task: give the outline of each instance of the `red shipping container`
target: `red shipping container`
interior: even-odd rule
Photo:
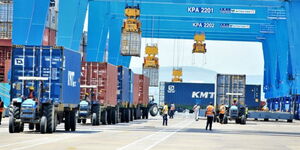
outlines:
[[[117,66],[112,65],[107,63],[89,62],[82,62],[81,77],[81,82],[80,80],[81,87],[80,98],[84,100],[85,94],[85,93],[89,93],[90,95],[90,99],[93,101],[98,101],[101,105],[108,106],[116,106],[117,102],[117,84],[118,82],[117,77],[118,75]]]
[[[8,71],[10,67],[10,62],[12,46],[11,45],[11,40],[3,39],[1,39],[0,42],[0,82],[7,82],[7,77]]]
[[[146,106],[148,104],[149,100],[149,88],[150,82],[149,78],[143,75],[141,75],[135,74],[134,77],[134,99],[133,101],[134,105],[142,105]]]
[[[56,44],[56,30],[48,28],[45,28],[43,39],[43,41],[42,45],[45,46],[55,46]]]

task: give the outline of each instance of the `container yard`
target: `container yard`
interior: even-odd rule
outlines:
[[[300,46],[300,0],[294,0],[176,0],[128,0],[124,1],[116,0],[0,0],[0,150],[99,150],[152,150],[213,149],[256,149],[260,150],[275,149],[300,150],[300,127],[300,67],[298,59]]]

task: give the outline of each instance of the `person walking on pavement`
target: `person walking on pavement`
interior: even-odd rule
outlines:
[[[1,98],[0,96],[0,126],[1,124],[2,118],[2,114],[4,111],[4,103]]]
[[[194,110],[195,120],[198,121],[199,120],[199,116],[200,106],[201,105],[198,104],[194,105],[193,110]]]
[[[175,104],[171,104],[170,113],[170,119],[173,119],[174,118],[175,110]]]
[[[165,102],[165,104],[162,111],[163,111],[163,126],[166,125],[167,127],[168,115],[168,106]]]
[[[222,105],[219,107],[219,113],[220,123],[223,124],[224,114],[225,116],[226,109],[224,104],[220,104]]]
[[[210,105],[207,106],[206,110],[205,115],[207,118],[206,131],[208,128],[209,125],[209,130],[212,130],[212,125],[215,112],[214,109],[214,107],[211,102]]]

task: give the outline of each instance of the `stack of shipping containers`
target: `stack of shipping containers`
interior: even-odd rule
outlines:
[[[8,83],[8,76],[10,68],[12,45],[12,31],[13,11],[13,1],[11,0],[0,0],[0,96],[4,102],[5,107],[8,107],[10,102],[10,98],[9,93],[10,87]],[[3,115],[5,114],[4,112]]]

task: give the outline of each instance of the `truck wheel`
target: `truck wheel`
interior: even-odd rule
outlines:
[[[65,111],[65,123],[64,128],[65,126],[65,131],[70,131],[70,112],[69,111]]]
[[[40,129],[40,123],[37,123],[35,126],[36,131],[38,131],[39,133]]]
[[[86,124],[86,119],[82,119],[82,123],[85,124]]]
[[[14,133],[15,131],[15,126],[14,117],[12,114],[9,118],[9,133]]]
[[[93,113],[92,116],[91,122],[93,126],[96,125],[97,117],[96,113]]]
[[[116,111],[117,110],[113,109],[111,111],[111,120],[112,118],[111,122],[112,124],[116,124],[117,122],[117,118]]]
[[[150,115],[154,117],[158,114],[158,109],[157,105],[154,105],[150,107]]]
[[[125,122],[128,123],[129,122],[129,118],[130,114],[129,109],[126,109],[124,110],[125,114],[124,112],[125,116]]]
[[[246,124],[246,117],[244,115],[241,117],[241,122],[239,123],[243,125]]]
[[[24,131],[24,123],[20,123],[19,127],[19,131],[22,132]]]
[[[34,130],[34,124],[33,123],[29,123],[29,130]]]
[[[71,131],[74,131],[72,132],[76,131],[76,111],[74,110],[70,112],[70,125]]]
[[[96,118],[97,116],[96,121],[96,125],[100,125],[101,121],[101,109],[100,104],[97,108],[96,113]]]
[[[81,123],[82,120],[81,119],[77,119],[77,123]]]
[[[134,110],[132,109],[130,109],[131,112],[130,115],[131,113],[130,117],[130,121],[133,121],[134,117]]]
[[[235,120],[236,124],[240,124],[241,123],[241,119],[237,118]]]
[[[106,125],[107,123],[107,112],[105,109],[102,114],[101,112],[101,121],[103,125]]]
[[[224,116],[224,121],[223,119],[224,124],[227,124],[228,122],[228,117],[226,116]]]
[[[292,123],[293,121],[293,119],[288,119],[287,122]]]
[[[149,117],[149,112],[148,108],[143,109],[145,110],[145,119],[148,119]]]
[[[47,118],[44,116],[42,116],[40,123],[40,132],[43,134],[47,132]]]
[[[53,133],[54,129],[54,118],[55,114],[54,109],[54,105],[50,104],[49,105],[45,105],[44,107],[44,111],[43,113],[45,117],[46,115],[47,121],[47,133]]]

